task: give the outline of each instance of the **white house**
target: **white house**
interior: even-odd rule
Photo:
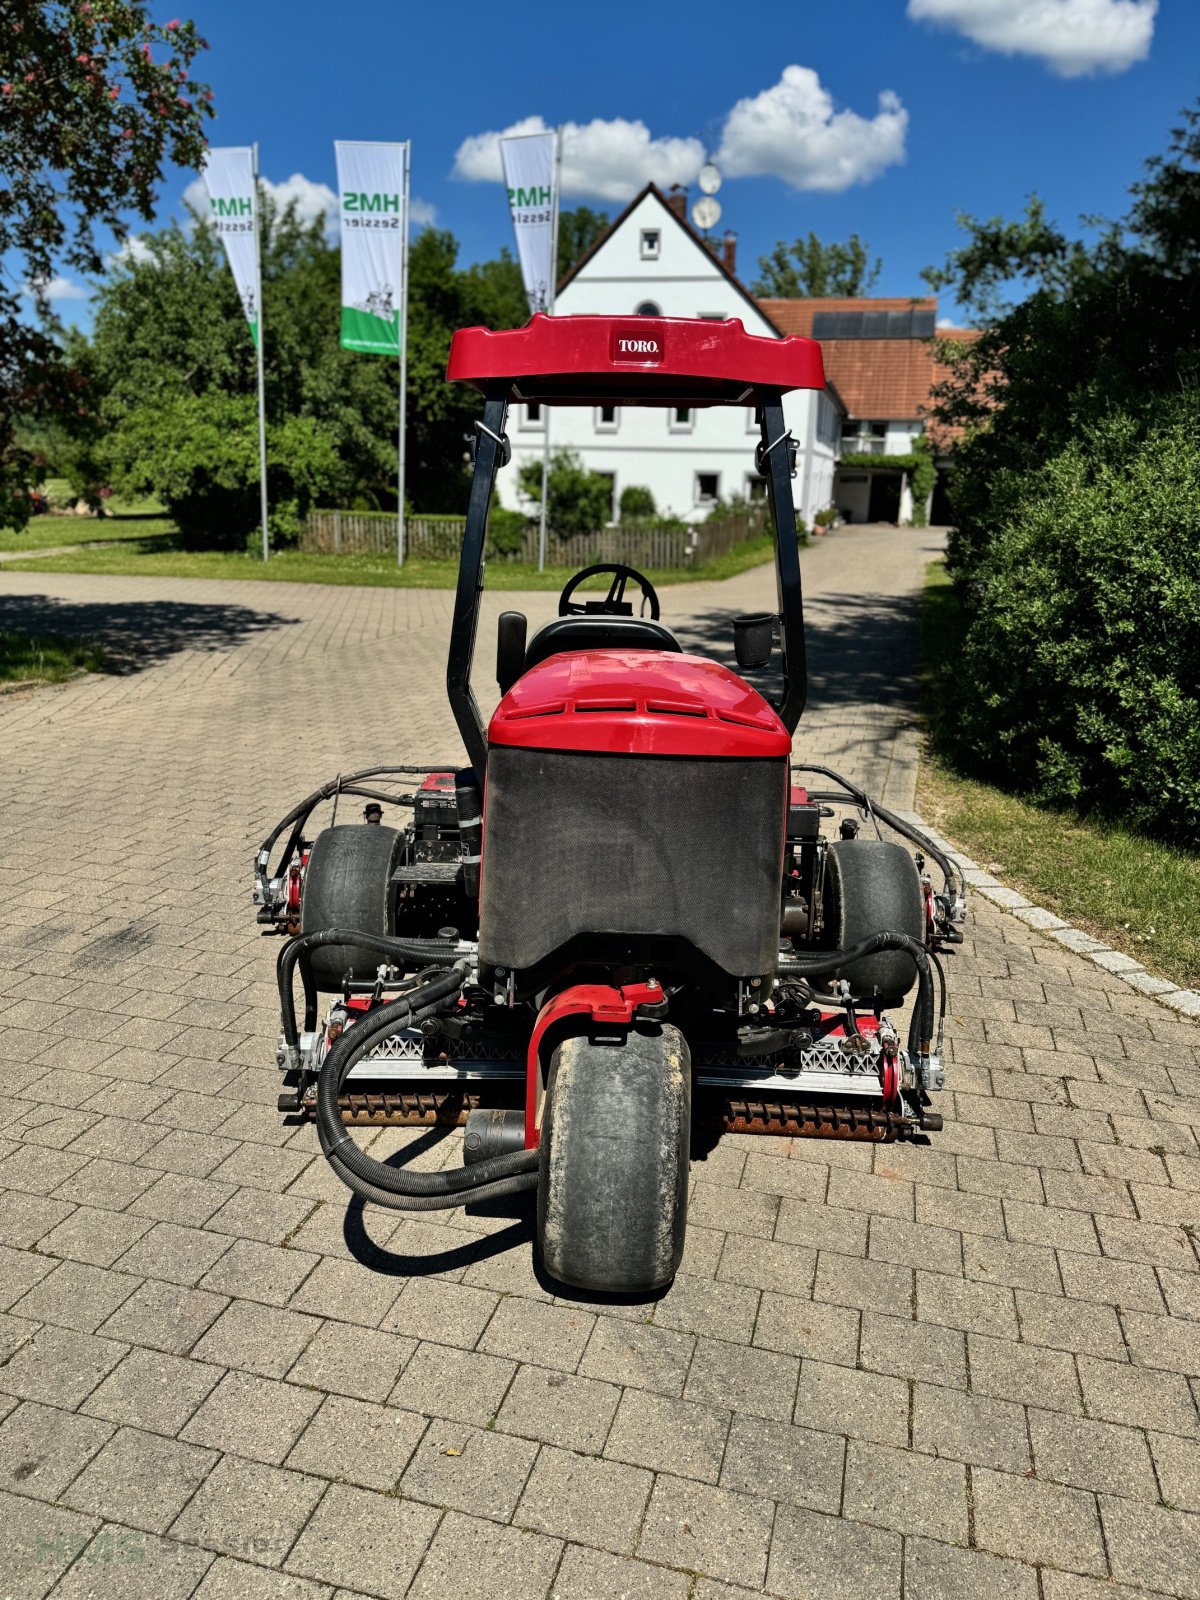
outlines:
[[[610,407],[515,406],[508,425],[515,465],[541,460],[548,416],[551,449],[568,448],[578,453],[588,468],[611,478],[614,521],[623,489],[636,485],[650,489],[658,511],[698,522],[719,499],[763,496],[766,483],[755,473],[753,457],[758,434],[752,410],[735,407],[671,409]],[[651,184],[634,199],[558,287],[556,314],[641,315],[714,319],[739,318],[749,333],[778,338],[782,331],[735,277],[731,234],[716,253],[685,221],[686,193],[676,191],[668,198]],[[815,512],[832,504],[844,409],[834,389],[823,391],[796,390],[784,397],[785,418],[799,446],[792,498],[798,515],[811,525]],[[497,479],[503,504],[521,507],[516,470]]]

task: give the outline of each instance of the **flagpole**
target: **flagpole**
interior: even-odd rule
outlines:
[[[550,281],[548,288],[548,311],[552,316],[555,312],[558,269],[558,231],[562,160],[562,131],[560,127],[555,129],[555,174],[552,198]],[[539,573],[545,570],[547,547],[548,476],[550,445],[550,408],[542,405],[544,434],[539,532]]]
[[[258,188],[258,145],[256,141],[253,146],[254,213],[256,257],[256,293],[257,327],[256,353],[258,401],[258,424],[260,467],[260,489],[262,540],[262,555],[264,562],[269,560],[268,504],[264,364],[264,324],[262,281],[262,249],[260,219],[260,198]]]
[[[404,565],[406,540],[405,511],[406,447],[407,328],[409,259],[409,222],[411,159],[411,141],[405,141],[403,149],[401,272],[398,340],[399,350],[398,488],[397,557],[398,568]]]

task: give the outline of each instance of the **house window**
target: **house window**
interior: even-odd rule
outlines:
[[[720,489],[720,474],[715,472],[698,472],[695,476],[695,500],[698,505],[712,504],[718,500]]]
[[[747,473],[745,479],[745,493],[748,501],[764,501],[767,496],[767,482],[765,478],[756,473]]]
[[[694,424],[694,409],[687,407],[672,407],[668,413],[668,419],[669,431],[675,433],[692,432]]]
[[[537,403],[530,403],[525,406],[520,418],[519,427],[523,430],[543,430],[544,424],[541,405]]]
[[[609,497],[609,510],[608,523],[614,522],[616,515],[616,474],[611,472],[600,472],[595,475],[607,480]]]
[[[659,259],[661,235],[658,229],[642,229],[640,236],[640,255],[642,260],[655,260]]]
[[[635,309],[635,314],[641,316],[658,317],[662,315],[661,308],[655,302],[647,300],[639,303]]]
[[[614,406],[602,405],[595,408],[595,419],[594,423],[596,431],[614,433],[618,430],[619,420],[618,408]]]
[[[726,317],[723,313],[715,312],[701,312],[696,314],[699,320],[725,321]]]

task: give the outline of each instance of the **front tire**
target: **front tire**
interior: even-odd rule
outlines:
[[[391,912],[394,894],[390,881],[403,853],[404,835],[398,831],[381,825],[364,823],[337,826],[323,830],[314,840],[305,873],[301,901],[301,933],[340,928],[384,938],[394,932]],[[310,952],[311,970],[319,991],[339,992],[346,972],[352,969],[358,979],[371,979],[382,958],[376,953],[350,944],[320,946]]]
[[[672,1282],[684,1248],[688,1189],[691,1106],[691,1066],[688,1048],[679,1030],[667,1024],[631,1029],[622,1044],[598,1044],[583,1036],[565,1039],[553,1053],[541,1132],[537,1238],[545,1269],[560,1282],[583,1289],[619,1294],[653,1291]]]

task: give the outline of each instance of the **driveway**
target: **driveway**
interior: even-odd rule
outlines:
[[[697,1165],[685,1268],[656,1304],[617,1307],[550,1297],[532,1271],[529,1212],[411,1216],[360,1208],[328,1173],[311,1127],[286,1127],[275,1109],[273,943],[256,936],[248,892],[251,851],[276,817],[332,772],[382,761],[459,759],[442,683],[451,593],[0,573],[0,625],[102,637],[126,663],[122,674],[0,697],[0,1050],[8,1088],[0,1147],[0,1490],[4,1595],[224,1600],[486,1596],[730,1600],[755,1594],[827,1600],[1133,1600],[1154,1593],[1200,1600],[1200,1031],[996,908],[978,901],[953,962],[946,1128],[924,1146],[726,1138]],[[938,550],[937,534],[851,527],[804,553],[813,688],[796,753],[843,768],[897,808],[913,806],[915,620],[924,563]],[[773,576],[763,568],[728,582],[666,590],[663,615],[694,643],[729,652],[731,612],[773,607]],[[480,632],[478,692],[486,707],[498,610],[550,616],[552,595],[489,598]],[[385,1129],[375,1152],[418,1141],[425,1164],[454,1159],[453,1142]]]

